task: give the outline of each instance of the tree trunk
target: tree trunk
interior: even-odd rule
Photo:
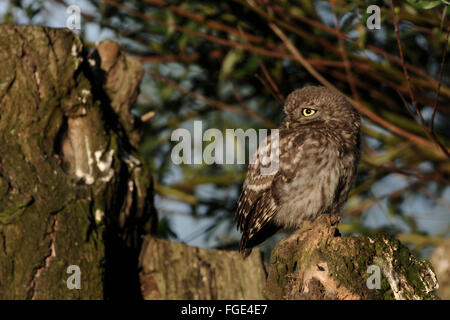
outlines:
[[[68,30],[28,26],[0,26],[0,299],[97,299],[119,297],[140,298],[140,293],[137,272],[137,264],[142,234],[148,233],[154,213],[152,209],[152,186],[148,166],[133,152],[138,140],[129,109],[135,100],[143,70],[139,63],[120,54],[117,45],[110,42],[101,43],[96,54],[89,58],[78,36]],[[68,289],[67,281],[71,265],[78,266],[81,273],[81,289]],[[102,61],[102,48],[106,45],[111,46],[106,55]]]

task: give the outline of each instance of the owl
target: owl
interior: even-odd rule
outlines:
[[[272,134],[268,136],[264,144],[260,145],[248,167],[248,171],[238,203],[235,218],[242,235],[240,243],[240,251],[245,259],[253,248],[281,229],[289,229],[299,227],[304,220],[312,221],[322,214],[338,214],[345,202],[354,180],[360,156],[360,114],[346,99],[342,94],[324,87],[311,86],[295,90],[287,97],[284,107],[285,117],[276,137]],[[278,156],[278,169],[262,173],[267,163],[257,156],[269,150]]]

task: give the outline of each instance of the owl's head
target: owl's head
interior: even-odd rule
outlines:
[[[335,91],[325,87],[315,86],[310,86],[293,91],[287,98],[284,106],[284,110],[286,115],[285,122],[286,126],[294,128],[298,126],[303,126],[308,124],[313,125],[338,126],[347,126],[354,127],[359,130],[360,122],[360,117],[358,112],[348,101],[343,95]]]

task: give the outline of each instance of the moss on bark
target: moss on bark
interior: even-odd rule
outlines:
[[[142,163],[130,164],[127,159],[135,154],[128,132],[134,130],[133,123],[123,123],[131,119],[130,108],[136,98],[143,70],[138,63],[125,57],[120,58],[129,62],[126,69],[120,64],[113,70],[103,70],[99,65],[92,67],[87,61],[88,55],[77,35],[68,30],[29,26],[0,26],[0,252],[0,299],[100,299],[106,297],[140,297],[137,275],[137,261],[141,236],[147,232],[144,227],[153,215],[151,181],[148,168]],[[81,290],[69,290],[66,285],[67,269],[71,265],[78,265],[81,270]],[[117,87],[113,95],[107,92],[106,87],[110,71],[115,79],[127,79],[129,83],[124,93]],[[116,105],[115,95],[119,96],[123,121],[119,121],[112,104]],[[114,262],[122,259],[126,262],[118,265]],[[131,191],[129,185],[140,185]],[[120,276],[125,282],[116,281]],[[96,78],[101,73],[104,77]]]
[[[328,215],[324,215],[312,223],[308,223],[290,236],[280,241],[272,252],[268,278],[265,291],[269,298],[274,299],[436,299],[435,290],[437,286],[436,278],[430,264],[426,261],[421,261],[415,258],[406,247],[393,237],[382,233],[371,236],[347,237],[341,237],[337,229],[339,217]],[[380,284],[379,288],[368,287],[367,280],[374,274],[370,271],[369,266],[378,267],[380,272]]]

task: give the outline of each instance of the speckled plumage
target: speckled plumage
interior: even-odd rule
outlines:
[[[261,161],[256,161],[249,165],[247,176],[239,200],[235,218],[242,233],[240,251],[246,257],[254,246],[262,242],[281,228],[296,228],[305,220],[314,220],[320,214],[338,214],[346,200],[354,179],[360,156],[360,116],[354,107],[339,93],[323,87],[306,87],[294,91],[287,97],[284,109],[286,116],[282,125],[279,129],[279,169],[272,174],[265,175],[261,174]],[[302,114],[306,107],[317,111],[309,117]],[[270,146],[272,140],[270,135],[267,140],[267,148]]]

